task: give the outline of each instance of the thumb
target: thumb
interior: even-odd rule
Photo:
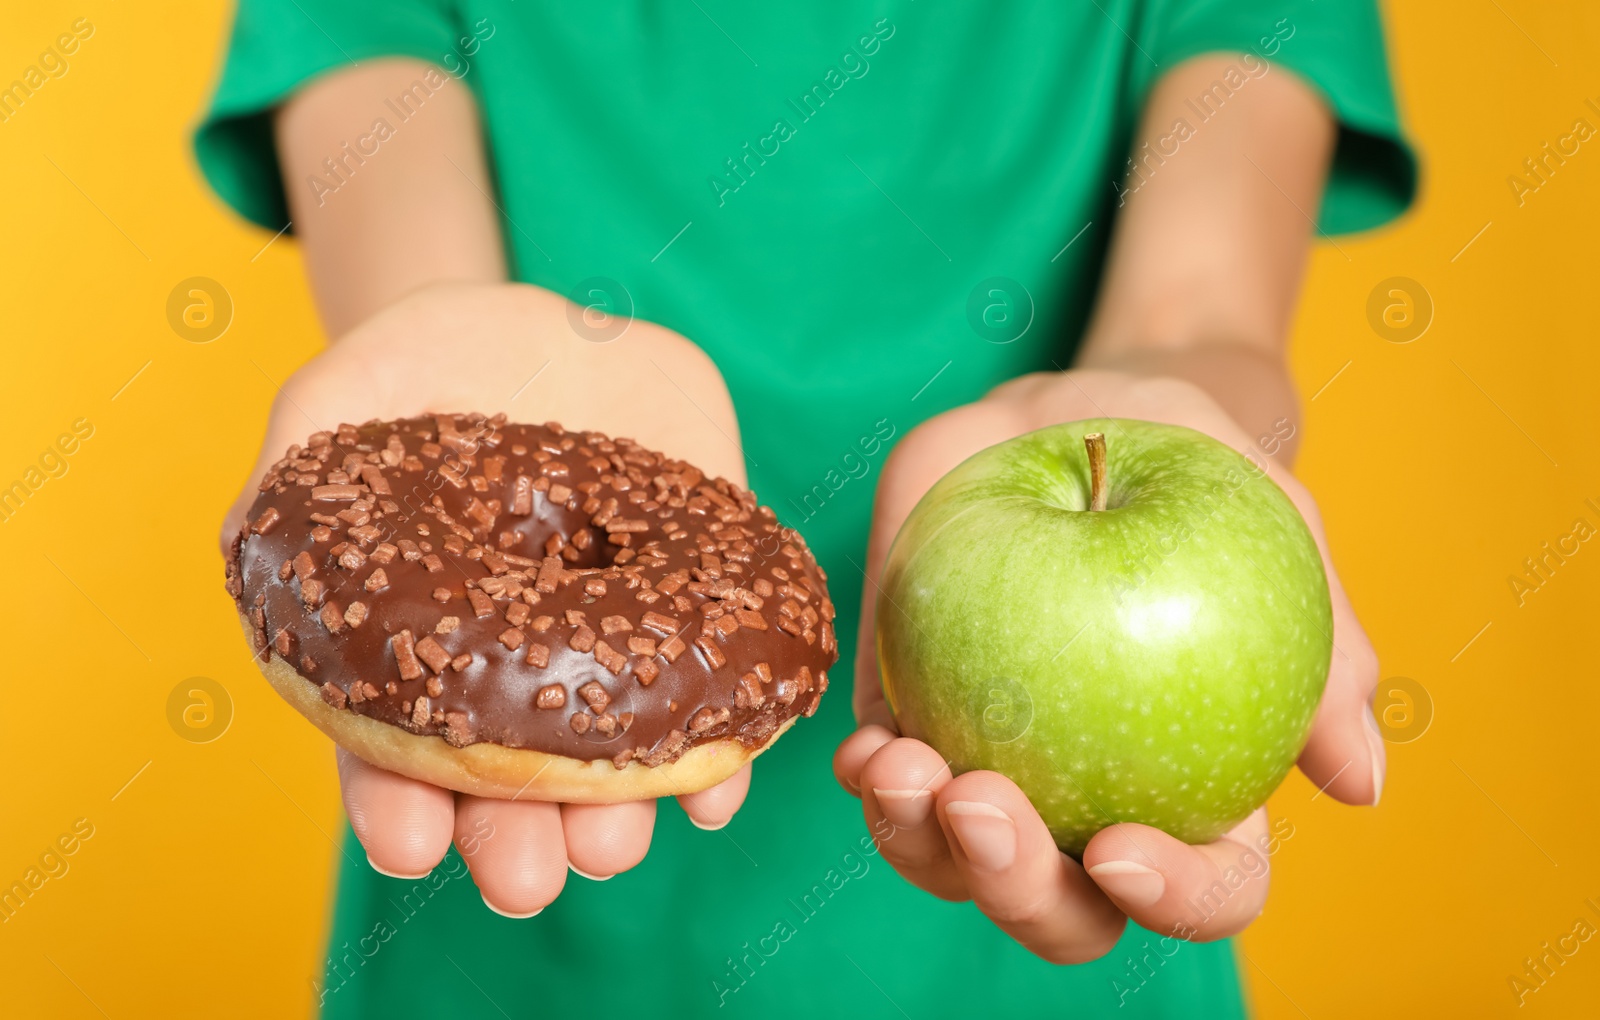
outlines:
[[[246,524],[247,513],[260,492],[260,483],[273,466],[283,459],[293,444],[308,445],[309,437],[317,432],[335,430],[338,421],[321,424],[314,420],[288,392],[287,385],[280,388],[268,416],[260,450],[241,491],[223,516],[218,542],[224,556]]]

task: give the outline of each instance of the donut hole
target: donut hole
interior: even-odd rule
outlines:
[[[612,544],[604,528],[594,525],[590,515],[544,499],[538,499],[535,514],[498,530],[501,536],[509,533],[517,537],[508,546],[502,537],[497,544],[500,551],[538,559],[554,554],[559,555],[564,566],[570,569],[612,567],[623,550],[631,547]]]

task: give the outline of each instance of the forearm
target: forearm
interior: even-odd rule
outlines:
[[[1258,62],[1248,83],[1212,118],[1179,132],[1173,126],[1192,116],[1185,102],[1240,58],[1212,54],[1174,68],[1153,90],[1133,147],[1136,168],[1128,179],[1097,306],[1076,367],[1122,371],[1136,376],[1177,378],[1201,388],[1256,440],[1257,450],[1288,465],[1300,434],[1298,402],[1287,367],[1287,338],[1335,138],[1332,118],[1320,98],[1294,75]]]
[[[731,399],[714,363],[687,339],[651,323],[629,322],[608,341],[582,329],[572,304],[548,290],[508,281],[498,215],[488,179],[476,105],[467,87],[417,60],[381,60],[320,78],[289,100],[276,116],[276,131],[284,179],[310,279],[332,347],[285,384],[286,413],[274,417],[282,436],[269,436],[268,450],[278,450],[325,422],[405,417],[430,408],[507,413],[524,422],[552,420],[632,438],[689,459],[713,473],[742,480],[743,464]],[[392,108],[416,81],[431,82],[432,93],[371,152],[374,117],[396,120]],[[323,161],[332,158],[341,179]]]
[[[317,79],[286,102],[276,115],[275,130],[294,231],[302,246],[312,287],[329,340],[337,340],[356,325],[413,291],[439,282],[492,283],[507,280],[507,268],[474,98],[465,84],[418,60],[376,60]],[[397,102],[411,110],[403,122],[395,112]]]

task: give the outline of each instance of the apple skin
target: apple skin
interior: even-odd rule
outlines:
[[[903,733],[926,742],[944,756],[955,773],[983,769],[1004,773],[1021,787],[1063,850],[1079,857],[1092,835],[1112,822],[1147,823],[1193,845],[1210,842],[1247,817],[1281,782],[1302,750],[1328,674],[1333,647],[1330,595],[1318,547],[1289,497],[1247,458],[1210,436],[1182,427],[1121,419],[1096,419],[1053,426],[986,448],[944,476],[917,504],[891,546],[877,604],[877,652],[886,695]],[[1108,509],[1089,511],[1090,479],[1084,436],[1105,433]]]

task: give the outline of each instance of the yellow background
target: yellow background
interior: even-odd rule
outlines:
[[[0,302],[7,332],[0,484],[21,476],[77,418],[96,431],[0,531],[0,646],[8,711],[0,757],[6,788],[0,838],[0,886],[10,886],[81,818],[94,834],[0,931],[8,1016],[301,1015],[313,999],[339,813],[330,748],[259,680],[223,594],[213,529],[249,467],[274,387],[321,343],[295,245],[241,224],[206,192],[187,153],[186,132],[212,82],[229,15],[221,4],[16,4],[0,43],[0,81],[10,81],[79,16],[96,26],[70,63],[0,126]],[[1586,543],[1519,607],[1507,579],[1582,516],[1600,528],[1595,386],[1600,350],[1594,342],[1600,138],[1590,141],[1519,207],[1506,180],[1582,117],[1600,129],[1599,10],[1584,0],[1437,0],[1390,5],[1393,57],[1404,111],[1428,169],[1421,207],[1389,231],[1318,245],[1296,330],[1294,365],[1308,408],[1301,474],[1319,495],[1345,579],[1383,657],[1385,677],[1411,677],[1427,692],[1435,718],[1419,740],[1391,747],[1388,793],[1377,812],[1339,807],[1296,774],[1272,803],[1296,828],[1277,856],[1271,905],[1240,946],[1251,995],[1262,1017],[1593,1015],[1600,998],[1600,940],[1583,945],[1519,1011],[1508,978],[1582,916],[1600,926],[1584,898],[1599,898],[1595,673],[1600,544]],[[192,275],[220,280],[236,304],[231,330],[211,344],[181,340],[165,318],[168,292]],[[1381,279],[1415,279],[1435,303],[1431,328],[1409,344],[1387,343],[1368,325],[1367,296]],[[232,698],[231,725],[214,743],[190,743],[168,719],[168,692],[196,675],[219,681]]]

